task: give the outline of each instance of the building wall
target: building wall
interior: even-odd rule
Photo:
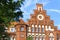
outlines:
[[[12,27],[9,27],[9,29],[8,30],[9,32],[8,33],[12,36],[14,35],[15,40],[26,40],[28,36],[31,36],[33,38],[33,40],[59,40],[60,39],[60,30],[58,30],[56,26],[54,26],[54,21],[53,20],[50,20],[50,16],[49,16],[46,14],[46,10],[43,9],[43,5],[42,4],[36,4],[36,9],[34,10],[34,14],[29,15],[32,17],[26,23],[21,18],[19,22],[13,22],[12,24],[13,24],[16,31],[12,33],[9,31],[10,30],[10,28],[12,28]],[[21,29],[21,27],[24,27]],[[23,31],[21,31],[22,29]],[[24,30],[23,29],[24,28]]]

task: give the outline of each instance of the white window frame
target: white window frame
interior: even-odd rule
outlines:
[[[11,29],[10,27],[10,32],[15,32],[16,31],[14,27],[12,27]]]
[[[49,38],[49,40],[54,40],[54,36],[53,33],[50,33]]]

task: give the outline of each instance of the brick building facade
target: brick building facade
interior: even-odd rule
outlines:
[[[46,13],[46,10],[43,9],[43,5],[41,4],[36,4],[37,8],[35,9],[33,14],[29,15],[31,16],[29,20],[26,22],[24,22],[21,18],[19,22],[13,22],[10,24],[14,24],[8,28],[7,32],[8,32],[10,36],[10,40],[26,40],[28,36],[31,36],[33,40],[60,40],[60,30],[57,29],[57,26],[54,26],[54,21],[52,20],[50,20],[50,15],[49,17]]]

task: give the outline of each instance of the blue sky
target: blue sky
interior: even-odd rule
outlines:
[[[30,18],[30,14],[32,14],[33,13],[33,9],[36,9],[36,3],[39,3],[43,4],[43,7],[46,11],[47,9],[47,15],[49,15],[51,20],[54,20],[54,25],[59,27],[57,28],[60,29],[60,0],[25,0],[24,3],[24,5],[22,5],[21,9],[24,13],[22,14],[24,15],[23,20],[26,21],[28,21],[26,20]]]

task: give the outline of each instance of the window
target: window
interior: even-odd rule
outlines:
[[[54,37],[49,37],[49,40],[54,40]]]
[[[24,31],[24,27],[22,27],[21,26],[20,31]]]
[[[42,32],[44,32],[44,28],[42,28]]]
[[[28,28],[27,32],[31,32],[31,27],[28,27]]]
[[[32,27],[32,32],[34,32],[34,27]]]
[[[36,28],[36,32],[38,32],[38,28]]]
[[[42,25],[42,32],[44,32],[44,25]]]
[[[50,33],[49,38],[49,40],[54,40],[54,36],[53,33]]]
[[[40,32],[40,27],[38,27],[37,29],[36,27],[36,32]]]
[[[40,32],[40,28],[38,28],[38,32]]]
[[[41,35],[39,40],[45,40],[45,37],[42,35]]]
[[[40,27],[41,29],[41,25],[39,25],[38,30],[38,32],[41,32]]]
[[[10,28],[10,32],[15,32],[15,28]]]
[[[36,40],[38,40],[38,37],[36,37]]]

